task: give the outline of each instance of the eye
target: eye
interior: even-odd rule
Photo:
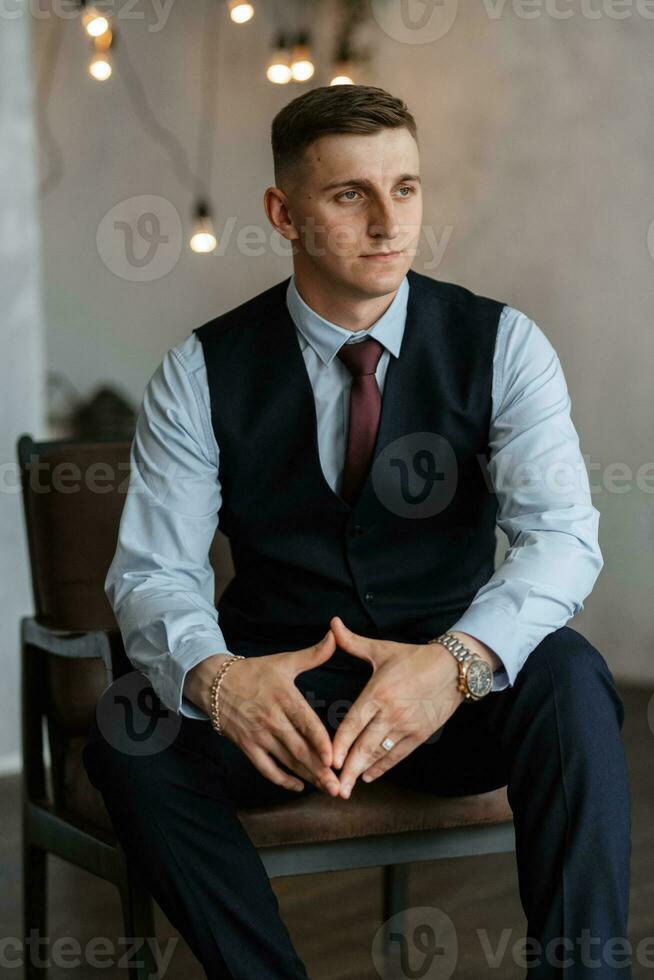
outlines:
[[[356,200],[353,198],[346,198],[346,195],[351,194],[358,194],[358,192],[353,189],[340,193],[337,199],[345,199],[349,201]],[[415,193],[415,188],[410,185],[403,185],[399,190],[408,190],[410,194],[400,195],[407,198]]]

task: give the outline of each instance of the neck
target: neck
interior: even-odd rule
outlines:
[[[297,267],[294,270],[295,285],[302,300],[316,313],[327,320],[353,332],[365,331],[380,318],[392,303],[399,289],[399,285],[393,292],[374,297],[365,296],[353,289],[347,291],[340,282],[337,287],[333,282],[325,280],[317,282]]]

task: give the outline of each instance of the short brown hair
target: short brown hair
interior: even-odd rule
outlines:
[[[282,187],[282,182],[291,181],[300,174],[303,152],[309,145],[322,136],[341,133],[360,134],[376,133],[384,128],[407,128],[417,142],[417,128],[414,118],[403,101],[380,87],[360,85],[342,84],[315,88],[295,98],[276,114],[272,122],[271,137],[276,187]]]

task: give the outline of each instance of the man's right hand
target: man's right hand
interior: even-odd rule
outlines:
[[[300,780],[292,777],[279,766],[279,761],[301,777],[332,796],[339,796],[340,781],[332,769],[332,747],[329,735],[321,720],[294,683],[297,674],[322,664],[334,653],[337,646],[331,628],[322,640],[312,646],[293,651],[246,658],[238,661],[225,672],[219,691],[221,727],[225,736],[238,745],[262,774],[274,783],[289,789],[300,790],[304,788]],[[217,670],[227,655],[208,657],[188,673],[184,692],[202,709],[210,715],[210,687]]]

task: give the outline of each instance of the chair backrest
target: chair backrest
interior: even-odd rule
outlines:
[[[101,630],[117,630],[117,623],[104,591],[104,581],[116,547],[120,519],[129,484],[130,442],[66,440],[39,442],[24,434],[17,442],[36,619],[45,627],[74,633]],[[108,683],[104,663],[98,658],[76,658],[41,652],[41,669],[27,669],[27,681],[32,688],[23,699],[23,713],[39,713],[39,718],[24,719],[24,725],[40,727],[41,717],[46,716],[52,768],[52,794],[56,806],[73,809],[79,780],[81,744],[85,743],[99,697]],[[234,573],[229,540],[218,530],[208,551],[214,571],[216,603]],[[33,758],[25,763],[34,768],[41,764]]]
[[[104,581],[115,551],[119,524],[128,489],[130,464],[130,442],[62,440],[36,443],[28,434],[18,439],[17,450],[21,473],[24,508],[36,618],[51,628],[75,631],[116,628],[115,617],[104,592]],[[215,575],[215,599],[216,603],[234,573],[229,540],[218,530],[208,551]]]

